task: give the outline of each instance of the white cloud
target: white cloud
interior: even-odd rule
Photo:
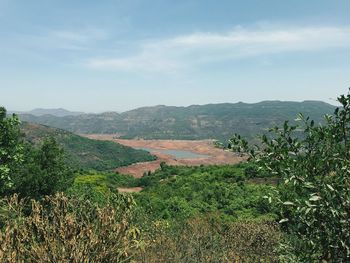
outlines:
[[[333,48],[349,47],[350,43],[350,27],[302,27],[282,29],[270,28],[246,29],[238,27],[233,30],[225,33],[196,33],[167,39],[143,41],[140,44],[138,53],[131,56],[124,57],[102,58],[93,58],[85,62],[89,67],[102,70],[162,72],[177,71],[187,67],[193,67],[200,64],[218,61],[224,61],[255,56],[279,53],[301,51],[316,51]]]
[[[26,34],[16,34],[11,38],[18,40],[17,42],[21,45],[31,49],[50,50],[74,50],[72,51],[85,50],[91,48],[96,43],[100,41],[108,38],[107,34],[104,30],[95,28],[83,28],[79,30],[55,30],[43,28],[38,28],[39,33],[30,35]]]

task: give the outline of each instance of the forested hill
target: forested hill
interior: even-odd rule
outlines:
[[[324,114],[329,114],[333,113],[335,106],[319,101],[290,102],[274,101],[264,101],[259,103],[249,104],[240,102],[235,104],[229,103],[201,105],[194,105],[186,107],[162,106],[146,107],[140,108],[122,113],[117,113],[111,112],[99,114],[86,114],[75,116],[71,116],[59,117],[50,115],[36,116],[28,114],[20,115],[23,120],[39,123],[71,131],[77,133],[114,133],[118,134],[123,138],[135,138],[139,137],[147,139],[205,139],[210,138],[222,140],[228,139],[235,133],[239,133],[249,138],[262,133],[268,128],[281,123],[285,120],[293,121],[300,112],[307,116],[309,116],[317,122],[321,121]]]
[[[25,136],[26,140],[38,146],[46,137],[54,137],[64,150],[65,150],[66,160],[71,166],[81,168],[103,170],[108,170],[138,162],[154,160],[156,158],[145,151],[138,150],[109,141],[98,141],[79,136],[70,132],[38,124],[23,122],[21,125],[21,129]]]
[[[27,112],[24,112],[19,111],[11,112],[10,110],[9,114],[13,113],[18,114],[28,114],[36,116],[51,115],[59,117],[71,116],[75,116],[80,115],[85,113],[81,112],[75,112],[66,110],[62,108],[52,109],[47,109],[37,108]]]

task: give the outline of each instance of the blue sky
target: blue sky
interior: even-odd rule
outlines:
[[[350,83],[350,0],[292,0],[288,1],[274,0],[210,0],[156,0],[72,1],[34,0],[30,1],[0,0],[0,104],[11,110],[28,110],[39,107],[48,108],[64,107],[68,109],[91,112],[114,111],[123,111],[137,107],[161,104],[170,105],[184,105],[229,102],[255,102],[263,100],[322,100],[333,104],[338,94],[346,93]]]

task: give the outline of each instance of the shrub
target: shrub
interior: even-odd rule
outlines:
[[[184,221],[179,222],[176,227],[172,227],[164,221],[158,221],[154,222],[153,228],[145,238],[147,242],[146,250],[135,259],[141,262],[196,262],[204,263],[208,262],[213,263],[218,262],[277,262],[277,257],[274,251],[280,241],[281,235],[276,225],[270,223],[258,222],[240,222],[224,224],[211,216],[206,217],[197,217]]]
[[[113,262],[128,261],[132,256],[133,249],[137,248],[138,240],[138,230],[130,226],[129,222],[133,201],[130,197],[122,196],[116,196],[105,207],[99,207],[88,200],[70,199],[62,194],[57,194],[53,196],[48,196],[39,201],[31,200],[31,208],[29,214],[25,216],[25,199],[19,200],[17,195],[1,200],[1,213],[2,219],[6,219],[4,226],[0,234],[0,262],[6,262]]]
[[[20,131],[19,126],[20,122],[17,116],[7,117],[7,113],[5,107],[0,107],[0,195],[6,194],[8,190],[12,188],[13,183],[12,180],[12,176],[15,169],[22,162],[23,154],[23,147],[22,143],[20,139]]]
[[[13,182],[12,193],[18,193],[20,197],[40,199],[42,197],[46,195],[52,195],[57,192],[64,191],[71,186],[74,179],[74,175],[70,168],[64,162],[64,151],[52,137],[49,137],[44,140],[39,148],[34,147],[28,143],[24,144],[24,153],[23,162],[17,168],[12,176]]]
[[[281,178],[285,183],[278,188],[277,194],[272,194],[268,197],[280,210],[281,222],[293,237],[290,243],[296,247],[295,251],[303,262],[349,262],[350,258],[350,144],[350,94],[340,96],[338,100],[342,106],[336,109],[333,115],[325,116],[325,121],[323,125],[316,125],[314,121],[301,115],[298,118],[300,125],[292,126],[285,122],[282,128],[276,127],[271,130],[271,136],[262,135],[262,146],[256,150],[250,150],[251,156],[262,171]],[[240,149],[248,150],[247,143],[236,136],[230,141]]]

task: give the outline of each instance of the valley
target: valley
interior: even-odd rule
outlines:
[[[215,139],[224,143],[236,133],[240,134],[252,141],[256,141],[256,136],[265,132],[271,127],[282,124],[286,119],[292,123],[300,112],[313,119],[317,123],[322,122],[324,114],[331,114],[334,110],[335,106],[319,101],[305,101],[301,102],[281,101],[264,101],[257,103],[225,103],[201,105],[193,105],[186,107],[178,107],[161,105],[149,107],[144,107],[120,113],[114,112],[108,112],[97,114],[87,114],[75,115],[66,111],[58,115],[56,110],[50,110],[43,115],[34,115],[33,111],[19,114],[22,121],[41,124],[58,128],[78,134],[116,134],[123,139],[135,139],[188,140],[198,140]]]
[[[112,170],[118,167],[140,162],[155,160],[155,157],[145,151],[137,150],[127,146],[108,141],[94,140],[80,136],[64,130],[34,123],[22,122],[21,127],[21,132],[27,142],[37,147],[41,145],[46,138],[53,137],[65,151],[65,160],[69,166],[81,169],[92,169],[101,171],[106,170]]]
[[[290,1],[141,0],[119,1],[36,1],[0,0],[0,162],[0,263],[88,263],[313,263],[350,263],[350,65],[350,0]]]
[[[205,165],[228,164],[235,164],[240,162],[245,159],[222,149],[215,147],[213,140],[155,140],[133,139],[121,139],[117,138],[113,135],[103,134],[90,134],[84,136],[91,139],[112,141],[122,145],[138,149],[148,149],[151,153],[157,157],[157,160],[146,162],[141,162],[117,168],[116,170],[120,173],[125,174],[129,174],[137,178],[142,177],[144,173],[153,172],[160,168],[160,164],[163,162],[169,165],[180,166],[194,166]]]
[[[147,244],[145,254],[131,247],[135,262],[165,262],[173,254],[182,257],[184,245],[189,247],[190,251],[184,253],[185,258],[192,250],[193,243],[201,248],[212,244],[212,237],[219,242],[212,250],[205,250],[217,261],[201,259],[195,254],[195,262],[235,262],[236,255],[245,260],[240,262],[256,262],[259,257],[265,262],[276,262],[279,255],[274,249],[286,238],[291,241],[295,235],[286,233],[277,225],[284,222],[278,204],[265,200],[273,193],[283,196],[290,191],[281,181],[289,182],[288,173],[281,176],[279,172],[290,171],[290,166],[300,174],[307,174],[311,167],[298,166],[307,158],[307,164],[313,165],[313,158],[323,157],[320,151],[333,157],[339,154],[327,148],[304,156],[305,146],[311,142],[319,142],[319,133],[332,134],[341,134],[338,127],[329,121],[329,127],[323,128],[321,120],[311,121],[305,118],[304,127],[288,126],[296,123],[285,121],[282,128],[264,129],[265,125],[276,125],[281,123],[278,107],[267,108],[265,103],[258,113],[256,108],[253,114],[247,114],[247,109],[231,110],[225,117],[214,118],[209,122],[213,136],[209,135],[207,128],[201,126],[198,130],[203,138],[181,136],[191,132],[184,125],[177,129],[162,126],[163,118],[153,119],[150,132],[138,128],[137,117],[128,120],[135,123],[134,127],[119,123],[114,120],[98,122],[81,121],[81,124],[87,125],[89,132],[70,131],[33,122],[21,121],[14,115],[3,120],[3,126],[9,130],[16,143],[15,148],[23,159],[19,160],[21,167],[10,162],[14,188],[9,190],[30,198],[41,198],[50,194],[54,205],[70,199],[71,213],[83,212],[104,211],[101,215],[111,212],[110,218],[117,220],[110,226],[116,230],[123,221],[143,234],[138,239]],[[233,150],[216,130],[220,131],[224,122],[235,129],[220,134],[232,135],[243,128],[249,142],[254,143],[256,130],[262,130],[262,150],[255,155],[251,150],[253,160],[247,161],[248,151],[243,155]],[[304,199],[314,202],[322,199],[317,193],[307,192]],[[235,136],[230,143],[244,146],[249,143]],[[94,131],[98,124],[107,125],[106,133]],[[105,232],[99,236],[101,250],[105,248]],[[325,186],[332,191],[337,187],[335,181]],[[237,117],[233,122],[225,121],[232,114]],[[300,134],[315,134],[316,138],[300,136]],[[330,141],[334,149],[339,149],[336,142]],[[100,226],[100,221],[92,222],[93,227]],[[114,126],[119,130],[125,130],[125,134],[114,131]],[[288,198],[282,205],[293,204]],[[77,219],[77,229],[82,220],[74,215]],[[194,234],[198,240],[187,240]],[[257,120],[270,119],[262,124]],[[53,115],[42,115],[51,120]],[[158,250],[165,253],[159,258]],[[238,245],[248,249],[240,251]],[[59,194],[62,189],[67,197]],[[87,204],[94,207],[78,207]],[[62,120],[71,116],[57,117]],[[201,240],[210,240],[207,245]],[[274,112],[272,119],[268,112]],[[4,108],[2,116],[7,116]],[[296,153],[291,158],[290,151]],[[22,232],[28,228],[24,224]],[[339,120],[337,114],[334,123]],[[238,241],[232,246],[232,240]]]

